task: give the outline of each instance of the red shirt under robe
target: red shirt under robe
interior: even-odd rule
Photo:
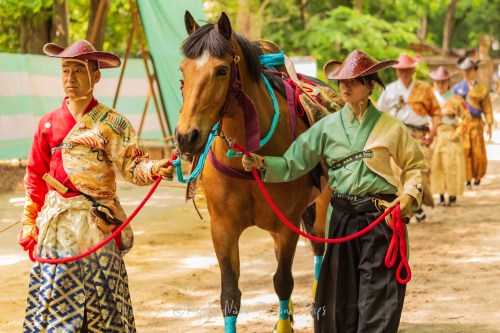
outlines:
[[[55,189],[44,181],[42,177],[47,173],[53,177],[69,189],[66,194],[60,193],[63,197],[71,197],[81,194],[71,182],[63,166],[62,157],[62,149],[56,149],[53,153],[51,149],[61,144],[66,136],[77,123],[67,105],[68,97],[66,97],[61,106],[45,115],[41,118],[34,136],[33,143],[29,154],[28,161],[27,170],[24,181],[26,192],[39,207],[43,206],[47,192]],[[99,103],[93,98],[83,113],[88,112]]]

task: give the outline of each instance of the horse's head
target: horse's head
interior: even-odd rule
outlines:
[[[236,63],[241,59],[237,53],[241,53],[240,42],[243,38],[233,33],[230,21],[226,14],[222,12],[217,24],[206,24],[200,27],[195,21],[189,12],[185,13],[185,26],[189,35],[182,45],[182,51],[185,57],[179,66],[183,74],[183,103],[175,136],[181,152],[189,154],[198,154],[203,149],[212,128],[219,121],[222,114],[222,109],[227,107],[229,102],[229,90],[236,72]],[[258,54],[255,58],[258,63]]]

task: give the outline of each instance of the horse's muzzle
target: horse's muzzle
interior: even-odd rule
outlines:
[[[192,129],[184,133],[180,133],[176,128],[175,138],[180,149],[183,153],[193,154],[197,154],[202,148],[199,144],[201,140],[201,134],[200,130],[196,129]]]

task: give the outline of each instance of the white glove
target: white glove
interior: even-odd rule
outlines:
[[[175,169],[175,167],[171,164],[167,167],[170,161],[171,160],[163,159],[162,160],[158,160],[154,162],[151,170],[152,175],[156,177],[161,177],[164,179],[171,181],[173,180],[173,176]]]
[[[35,242],[38,242],[38,229],[35,222],[33,221],[22,221],[22,227],[20,235],[18,240],[20,241],[24,240],[28,238],[32,238]]]
[[[402,217],[406,217],[411,215],[413,211],[413,203],[415,199],[416,198],[414,198],[408,194],[403,194],[399,196],[394,200],[386,205],[385,204],[386,208],[391,208],[395,206],[396,206],[398,202],[400,205],[400,212]]]
[[[266,163],[264,157],[254,153],[250,153],[251,157],[249,157],[245,155],[243,155],[242,160],[242,164],[246,172],[253,170],[251,169],[254,168],[258,170],[264,170],[266,167]]]

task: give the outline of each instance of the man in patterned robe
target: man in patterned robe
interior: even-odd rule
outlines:
[[[87,251],[109,236],[114,226],[91,213],[93,205],[98,203],[100,208],[111,218],[116,217],[124,220],[126,216],[116,196],[115,169],[125,180],[138,185],[149,185],[158,177],[172,178],[173,167],[166,168],[168,160],[149,160],[147,151],[137,136],[129,121],[121,114],[97,101],[93,96],[94,85],[100,81],[100,68],[120,67],[120,59],[111,53],[97,51],[88,41],[81,40],[66,48],[53,44],[46,44],[43,50],[48,56],[61,58],[63,87],[66,94],[61,106],[43,116],[36,130],[29,156],[25,179],[26,197],[18,241],[25,249],[29,243],[38,242],[37,251],[41,257],[58,258],[72,257]],[[50,332],[136,332],[128,284],[128,280],[122,256],[133,246],[133,233],[128,225],[116,239],[95,252],[79,260],[58,264],[35,263],[30,275],[29,293],[23,329],[25,333]]]
[[[383,112],[387,112],[398,119],[406,125],[419,146],[426,160],[426,164],[432,169],[431,158],[432,154],[430,146],[436,133],[437,127],[440,122],[440,108],[432,89],[428,84],[415,80],[413,76],[415,72],[415,68],[421,59],[419,56],[411,57],[404,53],[397,58],[399,63],[393,67],[396,71],[398,77],[397,81],[390,83],[382,93],[377,103],[377,107]],[[430,186],[430,172],[424,173],[424,183],[422,204],[433,207],[434,203]],[[422,208],[418,208],[414,212],[417,222],[423,222],[426,216]],[[393,167],[396,174],[400,173],[397,167]]]

